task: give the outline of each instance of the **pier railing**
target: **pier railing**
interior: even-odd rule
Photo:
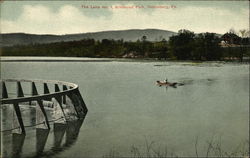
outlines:
[[[55,113],[62,116],[59,117],[60,120],[62,118],[63,123],[66,123],[73,118],[69,116],[75,116],[76,119],[81,119],[85,118],[88,110],[82,97],[80,93],[78,85],[72,83],[60,81],[46,80],[37,80],[15,79],[6,79],[1,81],[1,106],[5,105],[8,106],[12,105],[14,110],[13,129],[16,129],[14,133],[20,133],[25,134],[25,127],[22,114],[20,107],[22,105],[28,106],[32,106],[36,108],[36,118],[37,128],[45,128],[50,129],[50,122],[47,115],[45,108],[51,108],[56,109]],[[9,91],[13,90],[13,84],[16,84],[15,93]],[[38,86],[39,84],[40,91],[38,91]],[[53,86],[53,92],[51,90]],[[22,86],[25,85],[25,88]]]

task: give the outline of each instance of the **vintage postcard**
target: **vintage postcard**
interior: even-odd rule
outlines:
[[[249,14],[249,1],[245,0],[237,1],[173,1],[157,0],[137,1],[82,0],[78,1],[1,1],[1,32],[0,36],[1,50],[0,69],[1,75],[1,158],[21,158],[42,157],[68,158],[129,157],[136,158],[149,157],[153,158],[164,157],[249,157],[249,71],[250,49]]]

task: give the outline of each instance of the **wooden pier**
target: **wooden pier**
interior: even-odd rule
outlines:
[[[77,119],[84,119],[88,111],[84,101],[80,93],[78,85],[72,83],[60,81],[46,80],[42,80],[10,79],[1,80],[1,106],[6,104],[9,106],[13,106],[15,117],[16,119],[13,120],[13,124],[14,128],[13,133],[18,133],[25,134],[25,127],[20,107],[21,104],[26,106],[35,105],[36,111],[36,121],[38,125],[37,128],[43,128],[50,129],[50,125],[48,117],[46,113],[45,109],[51,105],[58,107],[57,109],[62,115],[63,120],[62,123],[67,123],[70,119],[65,112],[65,106],[70,107],[68,111],[72,114],[72,112]],[[11,93],[9,91],[8,85],[13,86],[13,84],[16,84],[16,94],[14,94],[14,97],[10,97]],[[24,91],[24,88],[21,86],[25,84],[29,86],[31,93]],[[43,91],[39,93],[37,87],[38,83],[42,87]],[[54,87],[52,92],[48,87]]]

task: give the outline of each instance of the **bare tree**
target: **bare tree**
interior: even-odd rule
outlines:
[[[246,33],[246,37],[248,37],[249,39],[250,35],[250,31],[248,30]]]
[[[241,36],[243,39],[246,35],[247,31],[246,29],[241,29],[243,30],[239,30]]]

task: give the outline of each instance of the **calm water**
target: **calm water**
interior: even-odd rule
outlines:
[[[5,133],[3,140],[3,149],[5,155],[9,156],[13,154],[17,157],[32,157],[37,152],[44,152],[46,157],[91,157],[114,156],[130,156],[137,155],[152,156],[159,153],[171,156],[171,154],[181,156],[196,156],[195,144],[199,156],[205,156],[209,150],[209,155],[216,155],[216,151],[208,148],[209,142],[215,146],[219,144],[222,152],[230,153],[237,151],[238,157],[248,150],[249,144],[249,65],[245,64],[210,62],[205,63],[140,61],[132,62],[128,60],[109,60],[105,61],[71,62],[31,62],[1,62],[1,78],[16,78],[62,80],[78,84],[82,95],[89,110],[84,122],[75,122],[63,128],[66,132],[64,136],[60,126],[48,132],[36,131],[32,127],[28,131],[26,137],[14,136]],[[186,83],[185,85],[174,88],[159,87],[155,85],[155,80],[163,80],[167,77],[169,81]],[[30,120],[34,114],[31,110],[25,117]],[[46,59],[59,59],[57,58],[42,58]],[[39,137],[35,133],[40,132]],[[3,122],[5,118],[2,113]]]

